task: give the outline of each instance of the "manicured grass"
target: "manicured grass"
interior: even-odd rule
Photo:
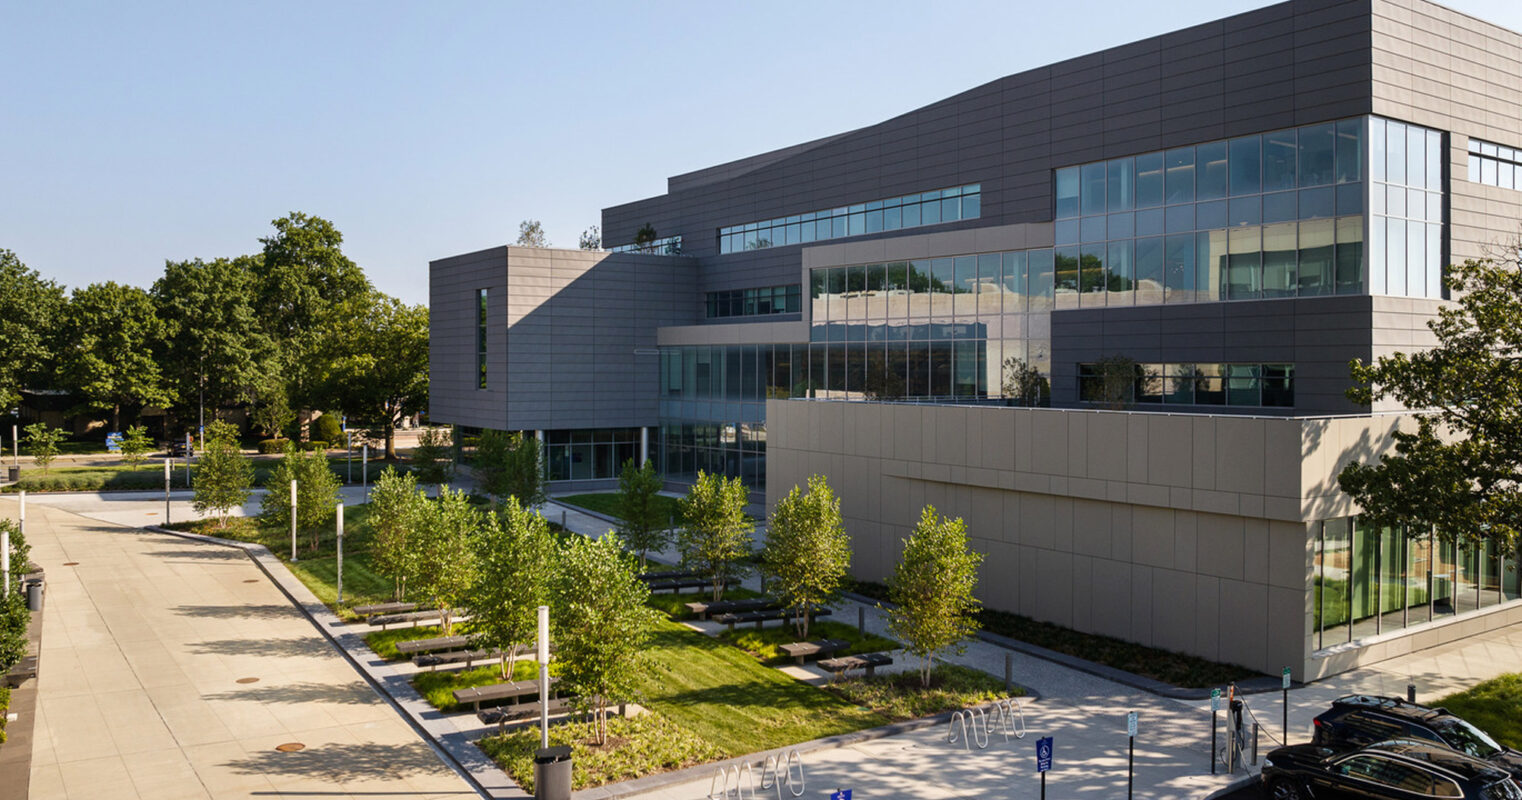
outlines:
[[[553,498],[557,501],[616,518],[620,518],[618,507],[619,497],[617,493],[589,493]],[[680,505],[678,499],[662,495],[656,495],[653,502],[660,510],[660,518],[674,521],[676,525],[686,521],[680,510]]]
[[[1444,707],[1488,733],[1499,743],[1514,749],[1522,749],[1522,673],[1508,673],[1476,685],[1465,691],[1447,696],[1432,705]]]
[[[760,664],[749,654],[672,621],[657,624],[636,701],[668,718],[672,722],[720,748],[725,758],[886,724],[886,717]]]
[[[35,466],[24,464],[20,481],[0,491],[11,492],[22,490],[33,492],[68,491],[105,491],[158,490],[163,488],[163,459],[151,458],[146,464],[135,469],[125,464],[120,465],[76,467],[54,465],[45,474]],[[264,486],[279,460],[274,458],[253,459],[255,486]],[[172,488],[186,489],[184,461],[176,460],[172,478]],[[343,481],[349,473],[345,459],[342,455],[328,459],[331,470]],[[411,469],[406,463],[386,464],[373,461],[370,468],[372,482],[386,466],[393,466],[403,473]],[[360,464],[356,458],[353,475],[356,483],[361,480]],[[192,461],[192,475],[196,467]]]
[[[701,591],[699,592],[677,593],[664,592],[660,593],[652,593],[647,601],[647,605],[657,609],[674,619],[685,619],[692,616],[686,607],[687,603],[712,601],[712,591]],[[737,587],[725,589],[722,597],[726,600],[748,599],[763,596],[753,590]]]
[[[946,711],[968,708],[1011,696],[1004,688],[1003,681],[978,670],[954,664],[937,664],[931,671],[931,687],[922,688],[919,670],[876,675],[872,678],[857,677],[831,683],[827,689],[853,704],[872,708],[893,721],[912,720]],[[1013,694],[1019,695],[1024,693],[1017,688]]]
[[[780,645],[801,641],[793,624],[780,627],[766,627],[759,631],[750,626],[739,626],[733,631],[721,631],[718,638],[748,652],[766,663],[786,663],[792,660],[779,649]],[[849,646],[837,652],[837,656],[893,650],[902,646],[896,641],[869,633],[863,634],[854,626],[837,622],[819,620],[811,622],[807,640],[835,639],[850,642]]]
[[[500,665],[495,659],[485,665],[467,670],[419,671],[411,681],[421,695],[443,713],[470,710],[455,703],[452,692],[461,689],[483,686],[504,682],[500,672]],[[520,657],[514,668],[513,680],[527,680],[537,678],[539,665],[533,660]],[[522,698],[521,703],[535,698]]]
[[[1176,686],[1194,688],[1213,687],[1259,675],[1256,671],[1242,666],[1218,663],[1201,658],[1145,646],[1102,635],[1083,633],[1057,625],[1006,612],[984,609],[979,614],[981,626],[985,631],[1151,678]],[[887,601],[887,588],[881,584],[859,581],[853,586],[855,592],[883,601]]]
[[[7,738],[5,730],[7,719],[6,713],[8,709],[10,697],[10,691],[7,687],[0,686],[0,744],[3,744]]]
[[[399,661],[408,658],[397,652],[396,645],[401,642],[442,636],[442,629],[438,626],[416,626],[374,631],[364,635],[364,641],[376,655],[388,661]]]
[[[684,768],[716,760],[723,756],[719,748],[655,713],[647,713],[628,719],[610,715],[608,722],[608,745],[601,747],[592,744],[594,732],[591,722],[558,725],[550,729],[550,745],[571,745],[574,767],[572,771],[573,789],[578,790]],[[533,792],[533,756],[540,743],[538,728],[529,727],[499,736],[489,736],[479,741],[478,746],[493,759],[527,792]]]

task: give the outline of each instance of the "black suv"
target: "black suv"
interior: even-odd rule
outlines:
[[[1429,800],[1434,797],[1470,800],[1522,800],[1522,791],[1506,772],[1489,763],[1430,742],[1393,739],[1347,753],[1309,743],[1274,749],[1263,761],[1261,777],[1267,798],[1274,800],[1322,800],[1352,798],[1363,800]]]
[[[1473,757],[1485,760],[1506,771],[1515,778],[1522,779],[1522,754],[1498,744],[1487,734],[1465,720],[1442,708],[1431,708],[1396,698],[1364,695],[1351,695],[1334,700],[1331,709],[1315,718],[1313,744],[1341,750],[1364,746],[1391,739],[1410,739],[1434,742]]]

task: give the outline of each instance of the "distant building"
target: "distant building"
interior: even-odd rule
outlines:
[[[666,194],[604,210],[605,241],[631,243],[647,223],[657,231],[656,254],[498,248],[432,262],[432,419],[459,425],[543,432],[553,480],[607,486],[623,459],[647,454],[678,484],[702,470],[737,475],[772,498],[817,471],[840,490],[861,578],[882,578],[923,503],[965,518],[985,559],[980,593],[988,605],[1088,631],[1309,679],[1522,619],[1516,556],[1364,525],[1334,479],[1342,463],[1382,452],[1409,417],[1396,407],[1359,408],[1346,399],[1349,362],[1429,345],[1427,322],[1443,304],[1442,267],[1516,235],[1522,196],[1522,35],[1421,0],[1284,3],[1006,77],[867,128],[670,178]],[[1049,379],[1051,408],[1010,408],[1003,387],[1015,359]]]

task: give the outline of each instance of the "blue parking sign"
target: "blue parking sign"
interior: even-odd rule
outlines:
[[[830,795],[830,800],[851,800],[852,796],[852,790],[848,789],[840,789]]]
[[[1051,769],[1053,761],[1053,738],[1049,736],[1037,740],[1037,767],[1038,773],[1043,773]]]

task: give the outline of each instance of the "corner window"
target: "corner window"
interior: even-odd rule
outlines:
[[[477,290],[477,359],[478,389],[486,389],[488,385],[487,358],[487,313],[488,289],[482,288]]]

